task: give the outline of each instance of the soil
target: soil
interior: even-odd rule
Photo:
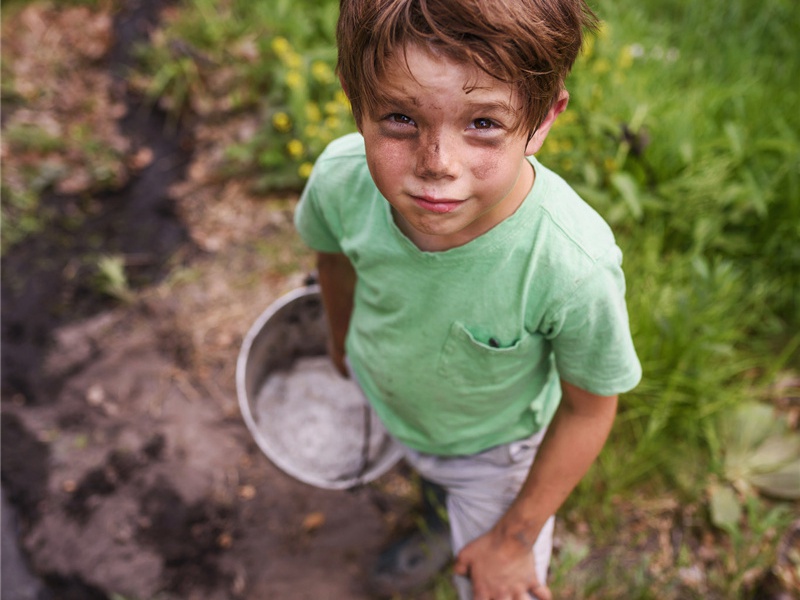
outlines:
[[[177,128],[125,87],[124,74],[133,41],[145,35],[157,17],[158,1],[130,1],[113,16],[113,43],[99,67],[111,74],[110,93],[128,108],[116,123],[131,155],[146,147],[149,162],[117,190],[71,194],[49,191],[43,203],[54,215],[49,227],[3,255],[2,361],[3,596],[9,599],[212,599],[243,598],[356,600],[369,597],[364,574],[395,525],[409,513],[414,494],[400,467],[374,484],[349,491],[329,491],[301,483],[275,468],[258,449],[239,414],[234,378],[235,361],[243,335],[258,315],[277,297],[301,285],[311,267],[310,256],[293,233],[291,219],[295,196],[267,199],[249,196],[246,185],[205,180],[204,149],[192,131]],[[132,296],[124,303],[97,290],[88,258],[99,253],[123,254]]]
[[[271,464],[252,439],[239,412],[234,375],[240,344],[251,323],[278,297],[303,285],[314,265],[291,225],[296,193],[264,198],[253,194],[247,181],[215,179],[221,146],[257,124],[249,114],[177,124],[135,93],[126,78],[134,43],[147,38],[166,3],[155,0],[125,0],[114,13],[89,14],[85,8],[28,5],[24,28],[61,35],[62,45],[52,52],[24,44],[4,29],[4,60],[19,47],[25,60],[52,55],[60,59],[73,47],[86,60],[54,69],[63,76],[44,119],[25,104],[3,103],[2,123],[38,119],[46,129],[59,117],[77,118],[89,91],[99,109],[85,116],[88,129],[105,132],[112,151],[116,186],[95,187],[77,149],[65,159],[69,176],[51,186],[42,201],[49,227],[2,253],[2,595],[9,600],[222,600],[365,600],[371,596],[365,577],[382,547],[417,519],[418,490],[402,463],[369,485],[346,491],[320,489],[295,480]],[[673,569],[680,549],[689,547],[712,562],[724,561],[725,547],[697,526],[693,508],[668,500],[619,506],[632,531],[612,548],[586,549],[585,569],[606,573],[615,559],[622,568],[640,568],[644,555],[654,558],[649,571]],[[97,256],[122,255],[129,291],[113,296],[98,284]],[[800,520],[779,540],[782,572],[793,574],[800,533]],[[588,525],[574,522],[556,533],[557,548],[588,548]],[[40,157],[11,152],[3,145],[4,177],[42,162]],[[792,597],[769,571],[755,597],[774,599]],[[19,60],[17,76],[36,74],[28,91],[42,87],[41,67]],[[682,569],[687,590],[702,589],[702,563],[694,570]]]

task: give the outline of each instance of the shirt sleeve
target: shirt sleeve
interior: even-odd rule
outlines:
[[[295,226],[303,241],[312,249],[320,252],[337,253],[342,252],[339,241],[340,235],[338,223],[337,207],[326,194],[322,192],[322,184],[324,176],[318,163],[308,181],[295,210],[294,219]]]
[[[568,382],[594,394],[608,396],[620,394],[632,390],[639,382],[643,373],[633,344],[625,299],[625,281],[621,266],[621,251],[615,246],[612,252],[596,262],[592,271],[580,281],[567,297],[552,313],[547,321],[545,334],[551,341],[559,376]]]

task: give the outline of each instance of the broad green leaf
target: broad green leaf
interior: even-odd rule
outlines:
[[[776,418],[773,411],[769,406],[758,403],[747,403],[740,406],[732,413],[722,418],[720,429],[720,437],[725,453],[730,460],[737,462],[751,454],[766,438],[775,433],[782,432],[781,424]]]
[[[738,499],[733,489],[728,486],[712,485],[709,490],[710,510],[712,522],[718,527],[725,530],[730,531],[736,528],[741,514],[741,507]]]
[[[800,470],[800,435],[795,434],[777,435],[767,438],[750,456],[747,461],[747,465],[752,473],[770,472],[789,464],[793,464]]]
[[[765,494],[775,498],[786,500],[796,500],[800,499],[800,462],[796,461],[772,472],[755,474],[749,478],[750,483]]]

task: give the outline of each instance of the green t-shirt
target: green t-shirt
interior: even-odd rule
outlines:
[[[444,455],[465,455],[529,436],[548,424],[561,398],[559,378],[598,395],[613,395],[633,389],[642,375],[629,330],[620,251],[607,224],[559,177],[532,158],[536,176],[532,190],[514,214],[484,234],[462,246],[441,252],[420,251],[395,225],[390,207],[369,176],[362,136],[354,133],[333,142],[319,158],[296,211],[295,223],[304,241],[316,251],[346,254],[357,272],[354,306],[345,349],[358,380],[387,429],[404,444],[423,452]]]

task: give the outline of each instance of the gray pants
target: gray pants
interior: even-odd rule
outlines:
[[[495,447],[475,455],[450,457],[425,454],[404,446],[404,457],[420,475],[444,488],[447,492],[447,510],[451,533],[451,541],[454,557],[467,544],[490,530],[513,502],[526,478],[545,433],[545,429],[530,438]],[[549,517],[532,548],[539,582],[545,584],[552,551],[555,517]],[[472,600],[473,596],[470,581],[465,577],[456,575],[453,582],[461,600]],[[350,376],[358,383],[348,361]]]
[[[467,544],[488,531],[506,511],[515,498],[524,482],[545,432],[540,432],[531,438],[492,448],[476,455],[459,457],[445,457],[425,454],[406,448],[405,458],[422,476],[447,490],[447,508],[454,556]],[[534,555],[539,582],[545,582],[552,551],[554,520],[552,516],[546,523],[532,549]],[[460,600],[471,600],[473,596],[469,579],[455,575],[454,581]]]

